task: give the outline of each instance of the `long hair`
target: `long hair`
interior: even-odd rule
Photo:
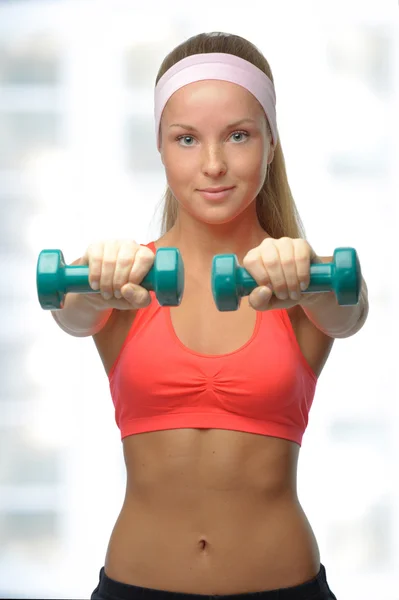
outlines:
[[[258,219],[261,226],[270,236],[277,239],[281,237],[305,238],[305,231],[288,183],[284,157],[279,138],[276,146],[273,160],[268,166],[268,170],[262,187],[256,198],[256,210]],[[239,57],[253,64],[261,70],[274,82],[271,69],[265,57],[251,42],[237,35],[215,32],[213,33],[201,33],[188,39],[173,49],[164,59],[159,69],[156,79],[156,84],[164,73],[176,63],[189,56],[201,53],[228,53]],[[161,223],[161,234],[163,235],[172,228],[176,220],[178,211],[178,203],[168,185],[162,199],[163,205],[163,211]],[[271,134],[269,124],[267,124],[270,136]]]

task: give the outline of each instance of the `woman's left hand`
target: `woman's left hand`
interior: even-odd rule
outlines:
[[[246,269],[259,285],[249,296],[249,303],[256,310],[262,311],[285,308],[289,308],[303,301],[304,296],[301,292],[308,287],[310,280],[310,264],[323,262],[305,239],[295,239],[284,237],[276,239],[270,237],[263,240],[260,245],[250,250],[243,260],[242,266]]]

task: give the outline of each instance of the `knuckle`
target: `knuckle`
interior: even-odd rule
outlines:
[[[103,249],[101,245],[97,244],[90,244],[87,249],[86,251],[86,255],[87,259],[91,262],[96,261],[101,261],[103,256]]]
[[[265,266],[271,269],[275,269],[280,263],[280,261],[277,255],[270,254],[263,257],[263,262]]]
[[[145,264],[150,264],[154,261],[155,257],[154,253],[147,247],[141,246],[139,246],[136,256],[137,256],[139,260]]]
[[[116,255],[114,256],[109,256],[103,259],[103,267],[105,271],[109,274],[113,274],[118,264],[118,260]]]
[[[298,247],[295,252],[295,255],[297,262],[305,262],[309,261],[309,253],[306,248],[302,248],[298,249]]]
[[[281,259],[281,263],[283,267],[288,267],[290,268],[295,265],[295,261],[294,257],[292,257],[286,256],[288,257],[284,257]]]
[[[112,290],[113,272],[113,270],[112,263],[103,263],[103,268],[101,274],[101,280],[100,285],[101,289],[108,291]]]
[[[109,260],[115,258],[117,254],[117,250],[116,245],[111,242],[109,242],[104,245],[103,254],[103,259],[105,260]]]
[[[89,269],[89,285],[95,290],[99,289],[102,269],[103,247],[101,243],[97,242],[93,242],[88,245],[84,257],[84,262],[88,265]]]
[[[277,241],[275,238],[271,237],[267,237],[261,242],[261,246],[272,245]]]
[[[303,267],[306,266],[309,262],[309,256],[306,254],[298,254],[296,258],[296,263]]]
[[[255,263],[256,265],[257,260],[253,251],[251,251],[247,253],[247,254],[243,259],[243,263],[242,261],[243,266],[247,269],[250,269]]]
[[[142,279],[147,273],[150,269],[154,262],[155,256],[153,252],[149,248],[141,246],[138,246],[138,249],[135,255],[135,258],[129,275],[130,281],[138,281]]]
[[[123,276],[123,274],[116,270],[113,282],[113,289],[119,291],[120,291],[122,287],[126,282],[126,277]]]
[[[139,294],[138,292],[137,297],[137,302],[140,307],[144,307],[148,305],[151,300],[150,293],[146,290],[141,289]]]
[[[131,295],[127,300],[133,307],[140,308],[147,306],[151,300],[149,292],[137,284],[129,283],[128,285],[124,285],[121,290],[122,295],[125,296],[127,289]]]
[[[89,262],[89,278],[90,282],[99,282],[100,278],[101,278],[102,266],[101,259],[94,259]]]
[[[300,281],[301,280],[308,278],[310,275],[310,264],[304,261],[300,261],[297,265],[296,267],[297,277]]]
[[[280,244],[287,245],[291,245],[293,240],[287,236],[283,236],[278,240]]]
[[[285,282],[279,281],[277,283],[276,281],[273,285],[274,290],[278,292],[282,292],[286,291],[286,286]]]
[[[255,260],[260,254],[260,248],[258,247],[254,247],[256,248],[251,248],[246,254],[244,258],[244,260]]]
[[[118,251],[120,255],[123,255],[130,256],[136,252],[137,250],[137,245],[134,241],[130,240],[121,240],[118,244]]]
[[[307,241],[302,239],[295,239],[294,241],[295,255],[299,257],[307,257],[310,253],[310,247]]]
[[[101,290],[103,289],[108,290],[112,289],[112,277],[108,274],[103,272],[101,276],[100,285]]]
[[[100,286],[101,288],[105,287],[109,288],[112,284],[112,275],[106,271],[102,271],[101,274]]]
[[[118,256],[117,263],[117,268],[123,270],[131,267],[134,260],[134,257],[130,254],[131,255],[126,254],[126,255],[121,254]]]
[[[115,271],[113,282],[113,289],[120,292],[122,288],[125,284],[129,282],[128,277],[128,272],[124,271],[116,270],[118,271]]]
[[[137,253],[137,246],[134,242],[127,240],[129,241],[122,242],[119,249],[115,271],[115,275],[114,280],[118,286],[128,281],[128,276],[131,269],[134,264]]]
[[[86,252],[88,256],[98,256],[103,254],[103,243],[99,242],[93,242],[88,245]]]
[[[116,262],[112,257],[105,257],[102,264],[103,265],[103,269],[108,272],[115,268]]]
[[[98,274],[102,272],[101,271],[102,259],[99,257],[92,257],[94,258],[90,258],[89,265],[90,272]]]

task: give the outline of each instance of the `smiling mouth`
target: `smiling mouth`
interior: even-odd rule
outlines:
[[[227,186],[229,187],[213,188],[209,188],[201,189],[198,191],[209,193],[217,193],[230,190],[231,188],[232,190],[234,186]]]

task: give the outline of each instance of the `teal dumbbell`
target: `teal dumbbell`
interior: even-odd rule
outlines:
[[[358,303],[362,277],[360,265],[356,251],[352,248],[341,247],[334,250],[333,263],[316,263],[310,265],[310,283],[307,289],[302,293],[327,292],[334,291],[339,305],[353,305]],[[248,295],[259,285],[252,277],[245,268],[239,266],[236,254],[221,254],[213,257],[211,283],[213,296],[217,307],[220,311],[233,311],[239,308],[242,297]]]
[[[65,265],[64,257],[61,250],[46,249],[40,252],[37,264],[37,293],[42,308],[48,310],[57,310],[63,308],[66,294],[71,292],[78,293],[101,293],[92,289],[89,283],[89,266],[73,265]],[[184,265],[179,250],[175,248],[158,248],[153,266],[139,285],[150,291],[154,291],[160,306],[177,306],[181,303],[184,287]]]

